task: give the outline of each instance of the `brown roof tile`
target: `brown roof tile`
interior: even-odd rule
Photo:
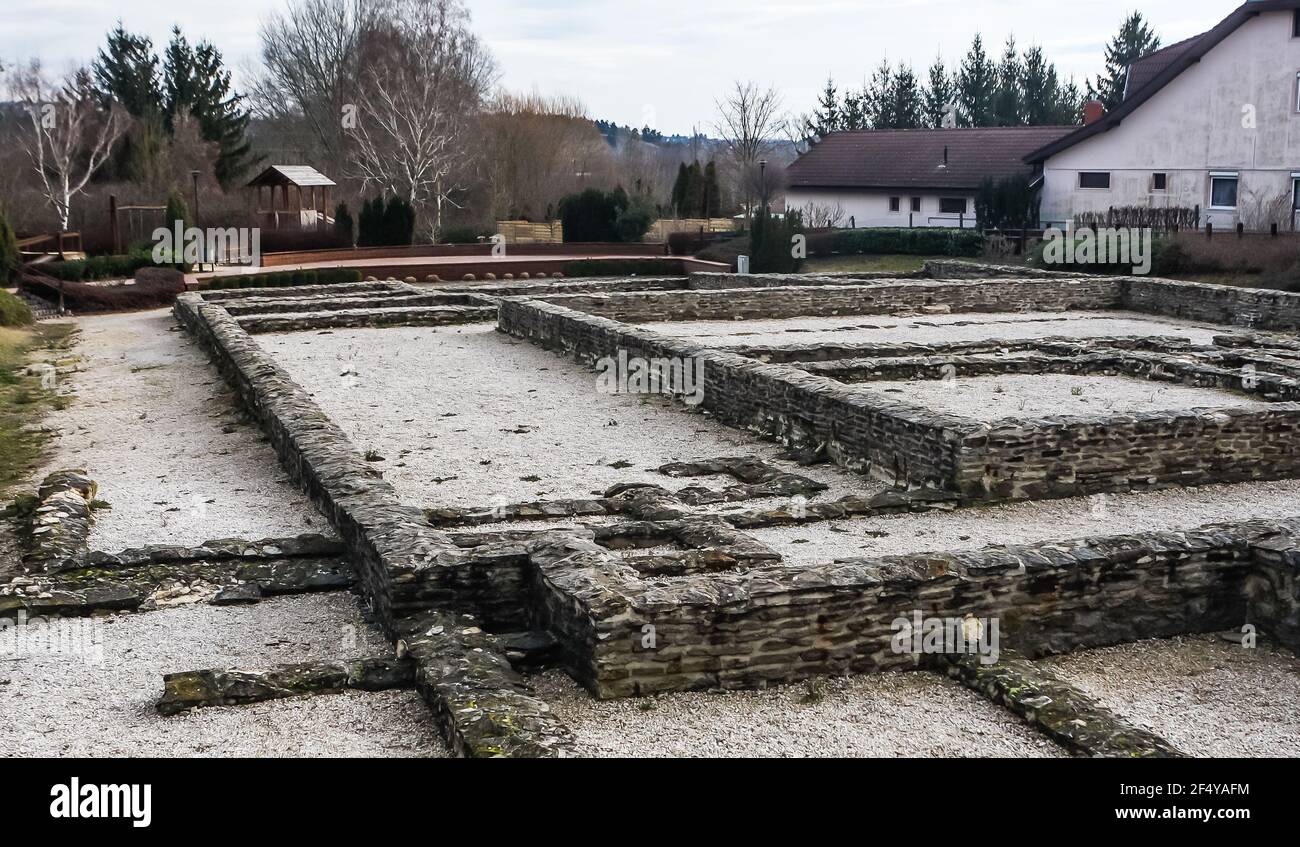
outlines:
[[[831,187],[897,189],[975,189],[987,176],[996,179],[1032,172],[1022,159],[1030,152],[1067,136],[1075,127],[994,127],[966,129],[873,130],[832,133],[794,162],[786,171],[790,188]],[[947,167],[943,167],[947,149]]]

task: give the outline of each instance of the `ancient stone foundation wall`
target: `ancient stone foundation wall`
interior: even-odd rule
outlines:
[[[1193,531],[1093,539],[962,553],[919,554],[830,564],[796,571],[785,569],[681,578],[650,583],[594,545],[577,538],[541,545],[532,555],[539,568],[536,587],[547,623],[565,644],[570,672],[599,697],[610,698],[684,689],[759,687],[819,676],[915,668],[927,657],[895,649],[896,620],[921,612],[925,617],[998,619],[1000,647],[1033,656],[1178,634],[1240,628],[1251,616],[1248,586],[1256,577],[1256,546],[1280,538],[1294,552],[1293,525],[1258,522],[1206,527]],[[1265,627],[1296,613],[1293,593],[1290,606],[1271,612]],[[1278,629],[1294,645],[1294,630]]]
[[[1124,308],[1139,312],[1262,330],[1300,331],[1300,294],[1266,289],[1254,289],[1143,277],[1123,277],[1121,283]]]
[[[928,310],[948,312],[1013,312],[1067,310],[1101,310],[1121,308],[1121,289],[1116,277],[1073,278],[1033,280],[995,279],[944,280],[904,280],[861,285],[758,287],[712,290],[604,293],[545,296],[539,298],[581,312],[633,323],[660,321],[725,320],[752,318],[774,319],[813,316],[919,313]]]

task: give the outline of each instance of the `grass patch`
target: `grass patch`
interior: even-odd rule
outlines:
[[[44,452],[49,437],[29,429],[41,420],[49,409],[66,407],[67,399],[42,388],[39,377],[22,375],[16,373],[28,363],[30,354],[38,350],[59,350],[68,348],[74,328],[69,324],[47,323],[28,329],[0,328],[0,498],[5,498],[14,484],[24,479],[38,464]]]
[[[907,273],[921,271],[926,260],[948,258],[939,256],[892,254],[880,255],[839,255],[827,257],[809,257],[800,269],[800,273],[873,272]]]

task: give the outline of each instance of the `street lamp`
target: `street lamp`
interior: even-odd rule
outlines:
[[[195,228],[199,226],[199,193],[198,186],[200,170],[191,170],[190,174],[192,178],[193,192],[194,211],[193,215]],[[199,242],[200,260],[199,264],[201,269],[204,258],[203,253],[205,249],[203,245],[204,239],[200,238]]]
[[[763,209],[766,214],[768,207],[768,198],[766,178],[766,169],[767,163],[765,159],[759,161],[760,167],[760,197]]]

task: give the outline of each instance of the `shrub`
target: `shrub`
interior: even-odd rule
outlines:
[[[409,202],[397,196],[388,197],[387,203],[382,195],[364,202],[358,220],[357,246],[401,246],[413,244],[416,219],[415,211]]]
[[[654,204],[646,197],[639,195],[630,200],[626,206],[617,213],[615,224],[617,240],[628,243],[638,242],[642,240],[650,228],[657,216]]]
[[[832,241],[834,252],[840,254],[897,254],[959,256],[972,257],[980,255],[983,245],[983,236],[975,230],[947,228],[870,228],[866,229],[836,230]]]
[[[1002,180],[984,179],[975,197],[975,211],[978,224],[981,228],[1008,229],[1018,229],[1030,226],[1039,220],[1040,204],[1040,194],[1031,186],[1030,181],[1025,175],[1016,175]]]
[[[15,235],[4,215],[0,213],[0,286],[8,286],[15,277],[20,258]]]
[[[480,237],[487,239],[496,232],[492,227],[462,225],[444,229],[440,239],[443,244],[478,244]]]
[[[735,266],[738,256],[751,254],[751,244],[748,234],[716,243],[696,253],[696,257],[703,260]]]
[[[146,248],[140,248],[128,254],[96,256],[81,260],[44,262],[37,267],[40,271],[50,276],[67,281],[91,281],[109,279],[130,279],[141,268],[155,266],[151,250]]]
[[[793,239],[801,230],[801,220],[797,213],[788,214],[783,218],[775,218],[764,207],[754,219],[750,238],[752,249],[750,269],[754,273],[796,273],[802,261],[794,256]]]
[[[336,238],[342,242],[343,246],[350,247],[354,245],[354,223],[350,212],[346,203],[341,202],[335,207],[333,228]]]
[[[7,291],[0,289],[0,326],[9,327],[24,326],[32,323],[33,316],[27,304],[20,299]]]
[[[626,194],[620,190],[607,192],[594,188],[589,188],[578,194],[569,195],[560,200],[559,211],[563,226],[563,237],[565,242],[614,242],[619,240],[617,224],[619,214],[627,205]]]
[[[338,268],[329,268],[320,270],[288,271],[211,278],[206,285],[209,290],[253,288],[274,288],[304,285],[327,285],[360,282],[363,277],[362,272],[356,269]]]

